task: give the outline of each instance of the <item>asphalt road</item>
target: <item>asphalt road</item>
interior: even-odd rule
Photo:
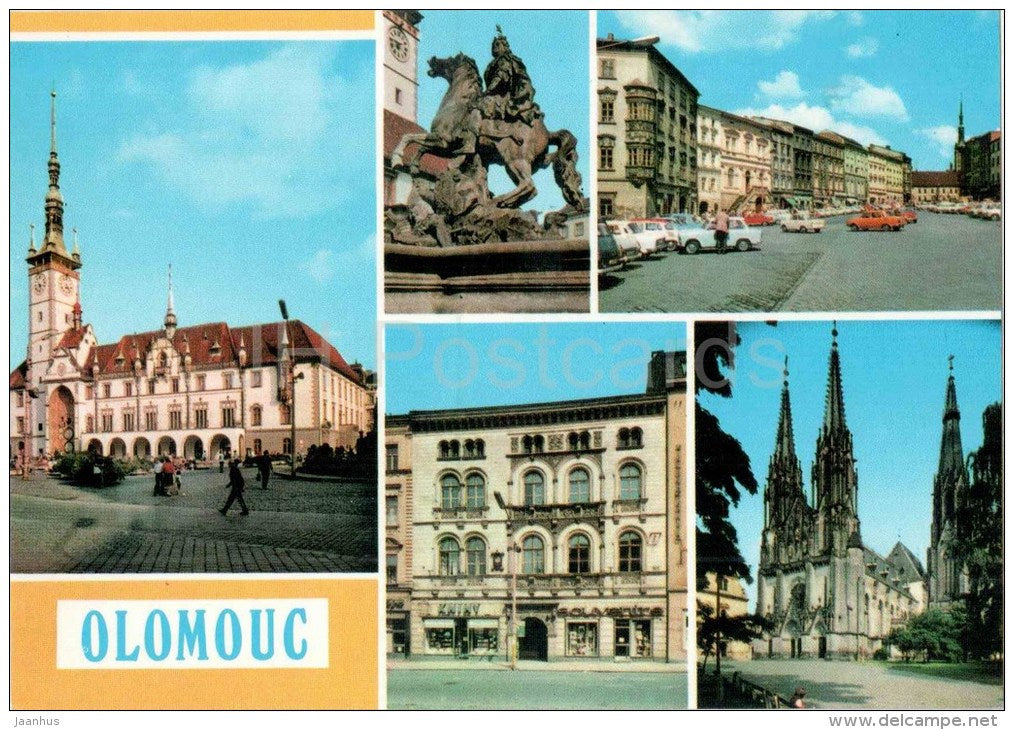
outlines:
[[[432,710],[445,709],[503,710],[512,709],[557,709],[580,710],[615,709],[687,709],[687,674],[683,672],[651,672],[555,671],[494,669],[482,670],[463,668],[459,669],[389,669],[387,677],[387,708],[392,709]]]
[[[12,476],[10,481],[11,571],[17,573],[58,573],[375,572],[377,567],[376,490],[375,483],[288,481],[275,476],[265,491],[256,484],[254,469],[244,470],[248,486],[244,495],[252,514],[242,517],[235,505],[227,517],[217,513],[227,497],[227,476],[215,470],[185,473],[182,494],[171,497],[152,497],[153,476],[129,476],[120,485],[103,489],[78,488],[38,474],[28,481]]]
[[[722,257],[710,251],[692,256],[670,253],[628,265],[627,270],[600,278],[599,310],[609,312],[885,311],[996,311],[1002,303],[1002,224],[955,215],[919,212],[919,222],[898,232],[849,232],[844,217],[830,218],[821,234],[784,233],[776,226],[764,227],[761,248],[745,253],[730,252]]]

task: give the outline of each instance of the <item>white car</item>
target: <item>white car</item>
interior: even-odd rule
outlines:
[[[622,253],[626,255],[629,259],[639,258],[646,255],[643,251],[637,238],[630,229],[629,225],[622,221],[610,221],[606,223],[610,233],[613,235]]]
[[[825,226],[827,220],[820,218],[814,218],[808,217],[802,214],[798,214],[781,222],[781,230],[785,232],[797,232],[806,233],[811,232],[820,233]]]
[[[664,228],[657,224],[641,220],[624,221],[637,240],[643,256],[647,257],[665,249],[667,245],[665,240],[666,232]]]
[[[730,217],[729,222],[729,234],[727,242],[727,249],[744,252],[760,245],[762,238],[762,229],[749,227],[741,217]],[[712,222],[703,227],[689,230],[681,231],[681,245],[684,252],[688,254],[695,254],[705,249],[716,250],[717,246],[715,240],[715,224]]]

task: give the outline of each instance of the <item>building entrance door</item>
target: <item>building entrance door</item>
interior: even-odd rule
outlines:
[[[827,657],[827,640],[825,636],[820,636],[818,640],[818,657],[822,659]]]
[[[630,657],[630,631],[629,622],[617,622],[615,626],[614,645],[614,655],[617,657]]]
[[[524,623],[524,636],[519,638],[518,653],[519,659],[544,661],[548,661],[548,631],[545,623],[538,618],[528,617]]]

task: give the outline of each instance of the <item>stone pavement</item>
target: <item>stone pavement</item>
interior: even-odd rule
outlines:
[[[751,661],[723,661],[723,674],[730,675],[738,670],[747,680],[787,697],[800,685],[806,689],[808,706],[818,709],[986,709],[1003,707],[1003,686],[925,676],[891,669],[887,663],[814,660],[780,660],[755,659]]]
[[[181,494],[173,497],[152,497],[153,476],[129,476],[120,485],[104,489],[81,489],[38,474],[28,481],[11,476],[11,572],[58,573],[377,572],[377,508],[375,483],[288,481],[275,476],[266,491],[254,484],[254,471],[244,470],[248,485],[245,496],[252,514],[242,517],[235,505],[227,517],[217,513],[227,497],[226,476],[214,470],[186,473]]]
[[[999,310],[1002,299],[1002,228],[1000,223],[971,219],[966,216],[919,212],[919,222],[898,232],[853,232],[846,229],[844,217],[829,218],[822,234],[788,234],[773,226],[764,227],[760,250],[721,256],[708,252],[692,256],[670,253],[629,265],[627,270],[600,279],[600,311],[609,312],[873,311]]]

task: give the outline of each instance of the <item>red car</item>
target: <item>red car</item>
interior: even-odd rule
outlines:
[[[898,209],[890,211],[890,214],[899,216],[905,219],[906,223],[917,223],[918,218],[915,211],[903,209]]]
[[[775,223],[774,217],[764,213],[759,213],[754,212],[750,213],[744,213],[743,218],[748,226],[762,226],[771,225]]]
[[[874,211],[845,221],[847,225],[852,231],[867,230],[900,231],[906,223],[905,217],[890,215],[882,211]]]

